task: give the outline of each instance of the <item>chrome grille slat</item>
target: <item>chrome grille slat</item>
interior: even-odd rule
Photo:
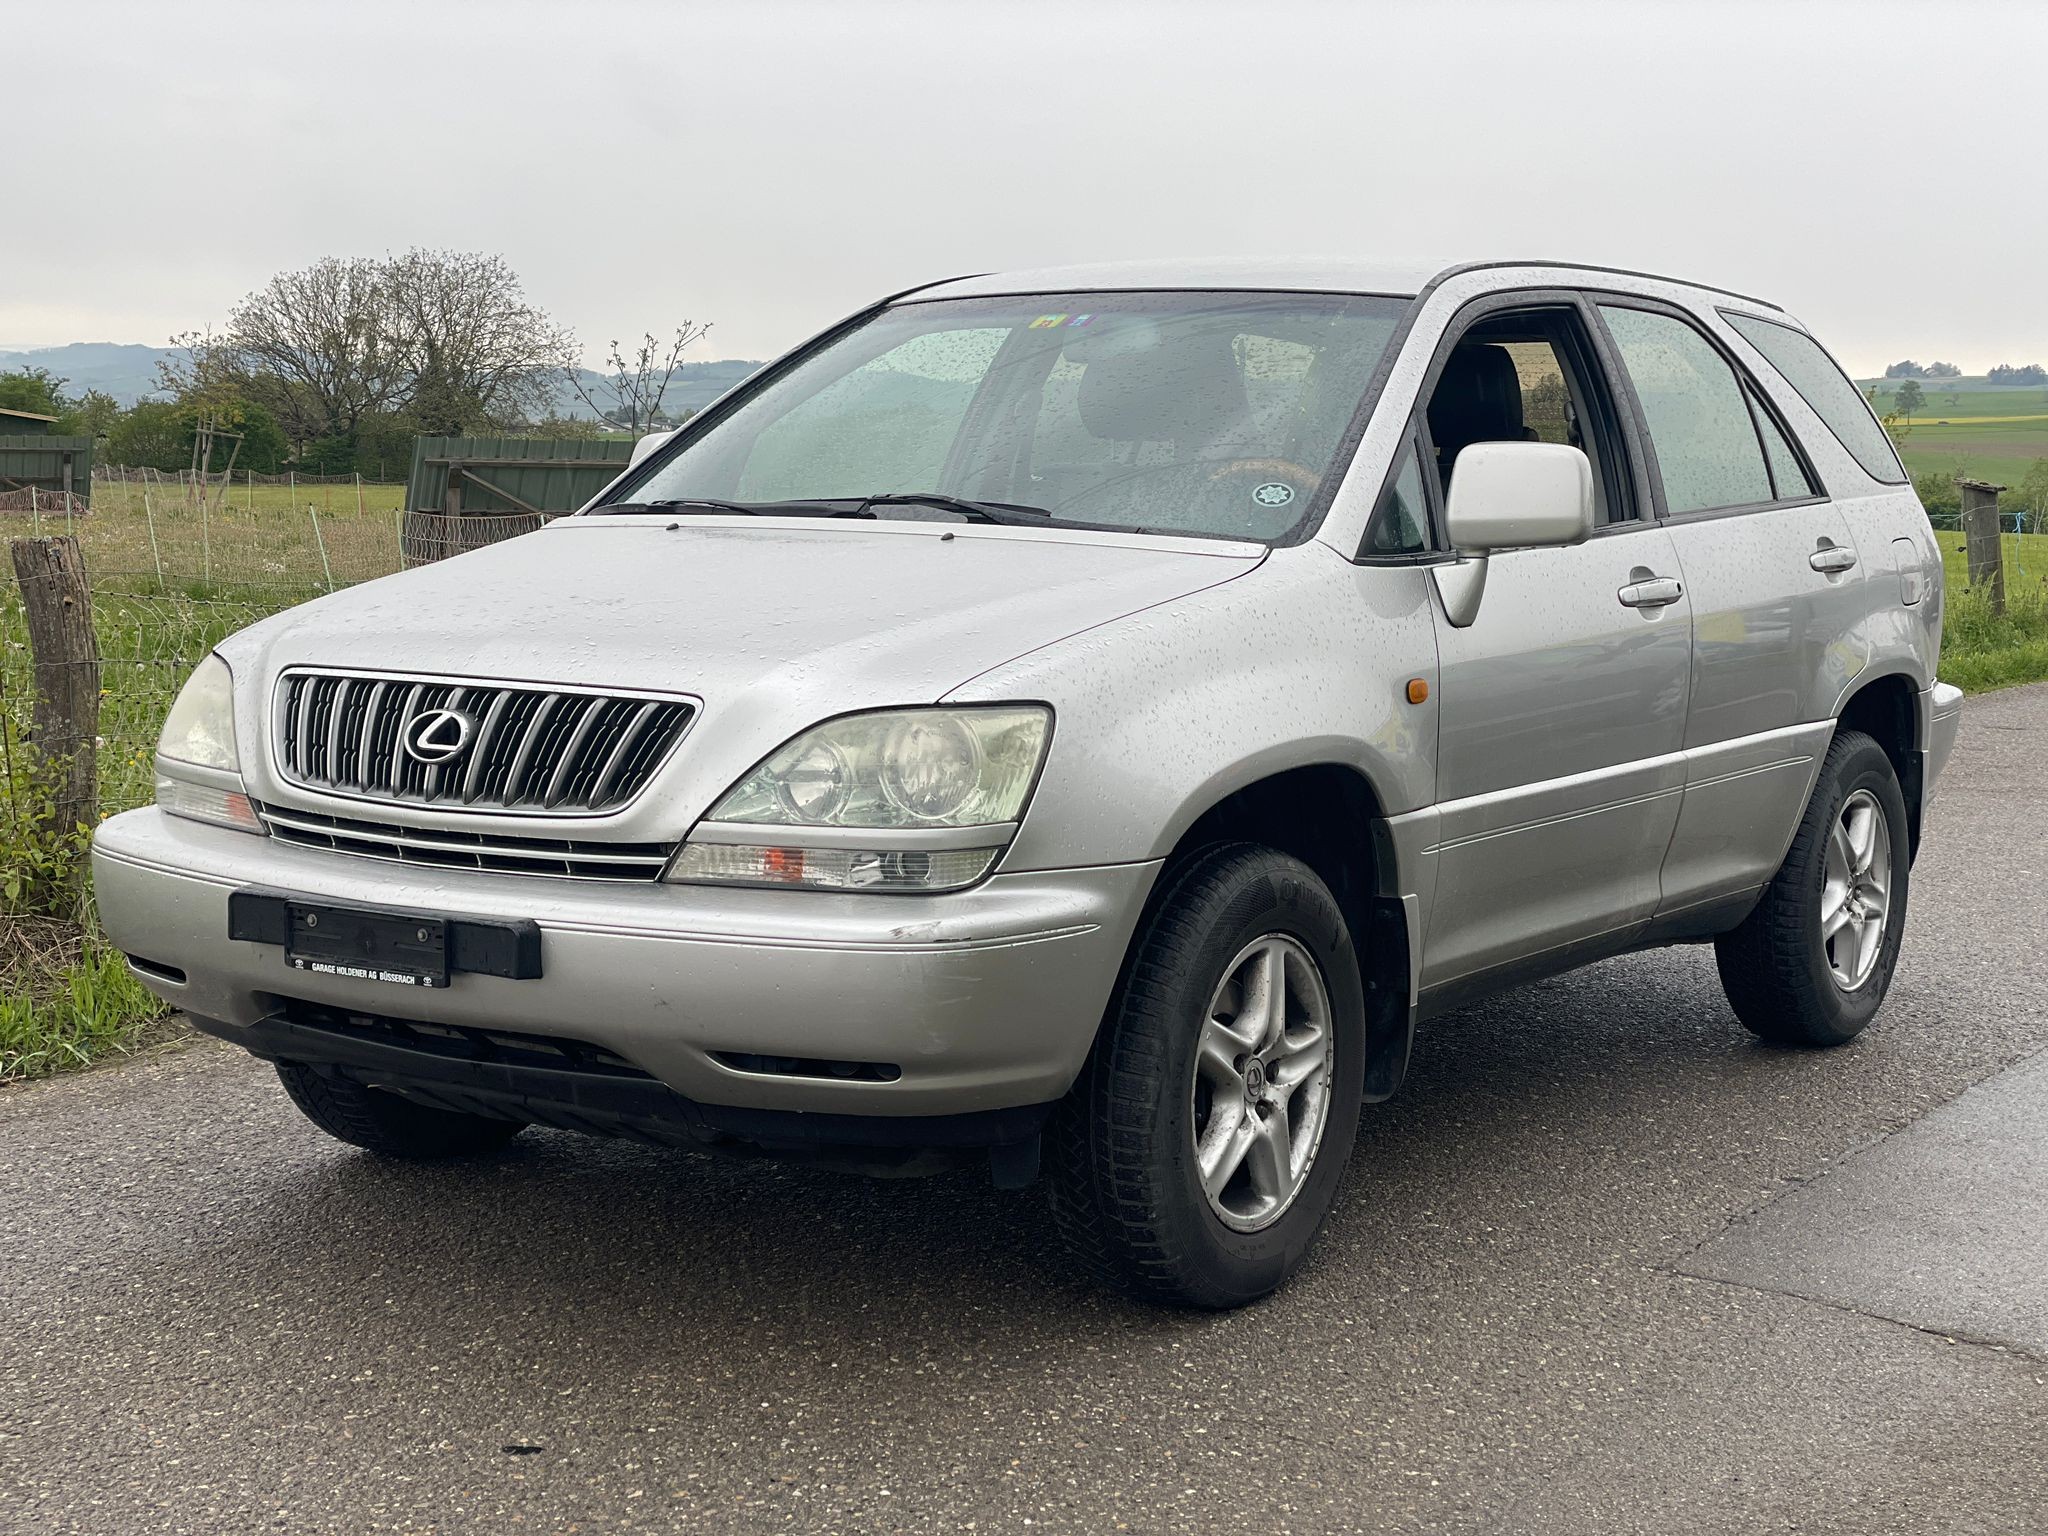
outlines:
[[[461,799],[465,805],[473,803],[476,797],[480,778],[491,755],[499,725],[513,695],[508,690],[495,690],[491,701],[478,727],[477,738],[469,753],[469,766],[461,787]]]
[[[311,789],[406,805],[550,816],[605,814],[620,809],[644,789],[695,718],[696,704],[681,697],[516,683],[349,673],[321,668],[295,668],[280,677],[272,706],[276,764],[284,780]],[[442,764],[422,764],[402,748],[406,724],[422,713],[444,707],[462,709],[476,725],[462,752]]]
[[[591,800],[602,803],[629,748],[646,722],[661,706],[657,701],[644,701],[619,737],[616,745],[606,759],[591,791]]]
[[[364,708],[356,762],[355,787],[368,788],[374,767],[374,746],[380,705],[389,685],[381,678],[373,684]]]
[[[263,805],[258,811],[272,836],[285,843],[392,862],[569,879],[650,882],[659,879],[674,851],[670,845],[494,836],[346,818]]]

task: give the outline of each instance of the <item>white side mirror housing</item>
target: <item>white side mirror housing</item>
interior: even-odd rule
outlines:
[[[1591,535],[1594,525],[1593,479],[1588,458],[1580,449],[1566,445],[1516,441],[1470,444],[1457,455],[1447,499],[1446,522],[1450,543],[1458,551],[1483,554],[1500,549],[1578,544]]]
[[[677,429],[645,434],[637,440],[631,452],[628,468],[636,467],[666,443],[674,436]]]
[[[1593,481],[1589,460],[1581,450],[1567,445],[1514,441],[1471,444],[1457,454],[1446,502],[1445,521],[1449,541],[1462,558],[1431,568],[1449,622],[1455,627],[1468,627],[1475,621],[1484,591],[1489,555],[1497,550],[1574,545],[1590,537],[1594,527]]]

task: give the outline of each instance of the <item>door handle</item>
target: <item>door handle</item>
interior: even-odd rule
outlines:
[[[1827,574],[1839,574],[1854,568],[1858,562],[1857,556],[1853,550],[1842,546],[1827,544],[1816,549],[1809,557],[1808,564],[1813,570]]]
[[[1620,588],[1616,594],[1621,605],[1633,608],[1659,608],[1678,602],[1683,594],[1682,585],[1676,578],[1655,577],[1633,582]]]

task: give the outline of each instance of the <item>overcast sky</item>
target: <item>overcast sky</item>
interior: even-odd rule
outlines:
[[[1566,257],[1686,275],[1775,299],[1809,322],[1861,374],[1905,355],[1985,366],[2048,358],[2048,159],[2043,97],[2048,8],[2041,0],[1570,4],[1061,3],[444,3],[67,3],[10,5],[3,25],[11,131],[0,174],[0,348],[103,339],[149,343],[212,322],[272,273],[336,255],[441,245],[502,253],[593,357],[608,339],[693,319],[716,323],[696,358],[771,356],[873,296],[939,276],[1001,267],[1155,254]]]

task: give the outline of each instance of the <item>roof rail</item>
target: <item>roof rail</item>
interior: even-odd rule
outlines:
[[[1461,263],[1445,269],[1432,280],[1432,286],[1455,276],[1474,271],[1527,266],[1555,268],[1649,279],[1695,288],[1733,298],[1785,314],[1782,306],[1761,298],[1714,285],[1658,273],[1578,262],[1547,259],[1521,260],[1498,260]]]

